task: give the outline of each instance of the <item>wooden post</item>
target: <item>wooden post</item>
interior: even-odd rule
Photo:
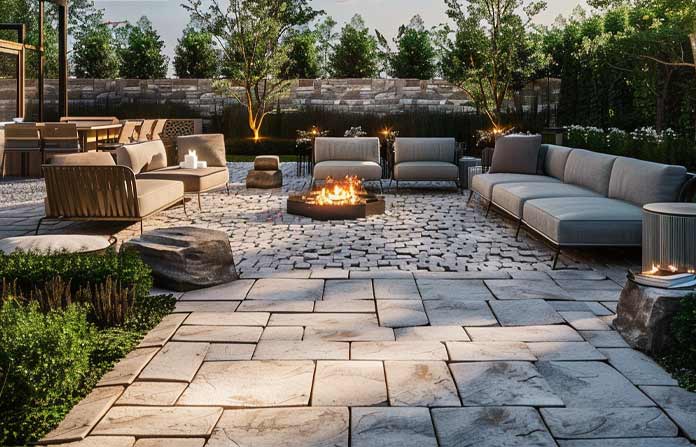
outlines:
[[[68,9],[67,0],[56,3],[58,4],[59,27],[59,40],[58,44],[59,48],[59,116],[69,116],[68,109],[68,67],[67,54],[68,32]]]
[[[39,59],[38,74],[38,83],[37,87],[38,91],[39,108],[38,113],[38,121],[43,123],[45,115],[45,108],[44,103],[45,99],[44,94],[45,60],[44,47],[44,16],[45,12],[44,7],[44,0],[39,0],[39,27],[38,50]]]

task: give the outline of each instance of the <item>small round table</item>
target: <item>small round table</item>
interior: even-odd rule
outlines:
[[[686,272],[696,270],[696,203],[654,203],[643,206],[643,271],[651,271],[654,267],[673,268],[680,272]]]

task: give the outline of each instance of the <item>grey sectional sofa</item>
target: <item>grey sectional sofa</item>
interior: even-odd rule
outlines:
[[[315,139],[314,150],[314,158],[313,183],[318,180],[322,181],[329,177],[340,179],[346,176],[356,176],[366,181],[379,181],[381,190],[382,168],[380,164],[380,138],[343,138],[321,137]]]
[[[454,182],[459,188],[459,169],[457,163],[457,146],[454,138],[396,138],[394,145],[394,167],[392,179],[396,181],[397,189],[400,181],[443,181]]]
[[[488,211],[494,207],[518,220],[518,233],[524,227],[542,236],[557,249],[553,267],[555,268],[562,247],[595,246],[640,246],[642,241],[642,206],[648,203],[692,200],[693,189],[696,179],[684,167],[659,164],[554,145],[542,145],[539,157],[539,171],[537,175],[496,173],[476,175],[473,179],[469,202],[475,194],[488,203]]]

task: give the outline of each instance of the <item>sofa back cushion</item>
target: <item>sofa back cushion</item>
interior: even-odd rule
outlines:
[[[541,135],[509,135],[498,138],[496,142],[489,173],[510,173],[536,175],[538,172],[539,157],[542,139]]]
[[[378,137],[370,138],[343,138],[321,137],[315,140],[314,154],[316,163],[324,161],[370,161],[379,163],[380,159],[380,141]]]
[[[568,147],[553,145],[542,145],[542,151],[544,152],[543,167],[542,174],[556,178],[563,181],[565,176],[565,170],[567,161],[570,154],[573,149]]]
[[[407,162],[430,161],[435,161],[455,163],[456,151],[457,151],[455,138],[396,138],[394,146],[395,163]]]
[[[167,158],[165,146],[161,140],[157,140],[124,145],[117,149],[117,164],[128,167],[136,174],[143,172],[147,172],[167,167]]]
[[[209,167],[227,167],[224,136],[224,134],[201,134],[199,135],[178,136],[177,143],[178,158],[179,162],[183,162],[185,157],[190,150],[195,150],[199,161],[206,161]]]
[[[83,152],[85,153],[65,154],[59,154],[51,156],[50,161],[50,165],[67,166],[114,166],[115,163],[110,153],[106,152]]]
[[[593,152],[581,149],[573,149],[569,155],[566,164],[563,182],[587,188],[588,189],[604,196],[608,196],[609,185],[613,166],[617,157],[605,154]]]
[[[677,200],[681,187],[687,179],[687,171],[685,167],[661,164],[623,157],[619,157],[613,167],[609,188],[609,198],[623,200],[639,206],[649,203],[666,202],[672,202]]]

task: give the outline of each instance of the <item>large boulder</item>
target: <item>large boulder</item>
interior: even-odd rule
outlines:
[[[133,249],[138,251],[144,262],[152,268],[155,285],[169,290],[186,291],[214,286],[236,280],[238,277],[228,236],[225,232],[191,227],[176,227],[150,231],[123,244],[123,249]]]
[[[617,311],[617,316],[614,322],[615,327],[632,347],[645,352],[656,354],[662,353],[669,349],[673,340],[671,333],[671,324],[674,316],[678,311],[684,298],[695,292],[691,291],[653,288],[640,285],[628,280],[620,296]]]

